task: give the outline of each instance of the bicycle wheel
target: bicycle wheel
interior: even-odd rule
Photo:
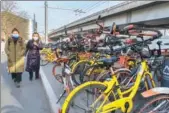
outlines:
[[[105,95],[101,93],[104,92],[106,90],[107,86],[100,82],[93,81],[91,82],[87,82],[75,88],[69,95],[65,100],[62,109],[62,113],[95,113],[97,111],[98,113],[98,107],[100,107],[102,103],[103,105],[109,103],[111,103],[109,102],[114,100],[114,99],[111,92],[110,93],[108,97],[109,98],[105,98]],[[108,113],[114,113],[114,111],[110,112]],[[100,110],[99,112],[104,112]],[[96,102],[95,105],[94,102],[95,102]],[[97,102],[96,101],[97,99]],[[93,107],[92,105],[93,104]]]
[[[93,66],[89,66],[85,69],[84,70],[82,73],[82,75],[81,73],[79,77],[80,83],[84,83],[84,82],[96,80],[96,79],[99,75],[100,74],[106,71],[107,70],[103,70],[105,69],[100,67],[101,66],[95,65],[91,65]]]
[[[77,85],[81,84],[80,80],[79,79],[80,74],[82,74],[83,70],[87,68],[91,63],[90,61],[80,61],[76,63],[72,66],[72,73],[73,71],[72,78],[73,82]]]
[[[53,67],[52,72],[53,76],[57,79],[56,80],[62,84],[63,84],[63,79],[62,74],[57,74],[60,73],[56,71],[59,70],[57,68],[61,65],[59,64],[55,64]]]
[[[122,69],[118,69],[115,71],[115,75],[116,75],[121,87],[122,88],[127,89],[134,85],[133,82],[134,82],[134,78],[133,78],[130,70],[123,68]],[[96,81],[105,82],[103,81],[110,80],[112,77],[112,75],[110,71],[109,70],[107,71],[106,72],[101,74],[98,76],[97,75]]]
[[[44,66],[48,64],[50,62],[46,60],[47,55],[43,53],[41,53],[40,56],[40,66]]]
[[[135,111],[134,113],[137,113],[135,112],[140,113],[168,113],[169,111],[169,95],[160,94],[155,96],[154,96],[147,99],[145,103],[141,103]]]

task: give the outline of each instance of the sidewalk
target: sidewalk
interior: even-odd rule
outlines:
[[[41,80],[37,80],[29,81],[29,76],[27,72],[24,72],[22,76],[22,83],[20,88],[16,88],[13,81],[11,79],[11,75],[8,75],[6,68],[7,64],[6,63],[6,59],[5,55],[2,55],[1,58],[1,113],[51,113],[49,105],[49,101],[48,101],[42,84]]]

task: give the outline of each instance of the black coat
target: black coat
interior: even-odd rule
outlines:
[[[39,40],[38,46],[37,46],[33,44],[33,40],[29,40],[27,44],[26,49],[25,56],[28,52],[27,58],[26,71],[30,72],[39,70],[40,68],[40,51],[42,48],[42,44]]]

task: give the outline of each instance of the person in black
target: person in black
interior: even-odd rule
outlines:
[[[29,76],[30,74],[29,78],[31,82],[33,79],[33,72],[35,72],[35,78],[37,79],[39,78],[40,62],[40,50],[42,49],[42,45],[39,34],[36,32],[34,34],[33,32],[32,39],[33,40],[29,40],[26,46],[26,50],[25,55],[25,57],[28,52],[27,58],[26,71],[29,72]]]

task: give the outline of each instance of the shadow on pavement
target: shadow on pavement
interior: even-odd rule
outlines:
[[[20,108],[13,105],[7,105],[1,108],[1,113],[24,113],[24,110]]]
[[[20,88],[16,88],[16,87],[13,80],[12,79],[10,74],[8,74],[7,69],[7,62],[4,56],[3,60],[1,56],[1,79],[2,77],[1,84],[1,106],[1,113],[50,113],[50,109],[48,100],[47,100],[45,92],[42,85],[41,80],[37,80],[29,81],[29,76],[28,72],[24,72],[22,75],[22,79],[21,86]]]

